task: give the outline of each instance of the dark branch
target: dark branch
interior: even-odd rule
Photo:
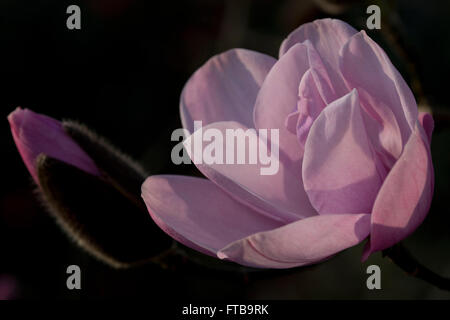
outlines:
[[[405,247],[400,244],[396,245],[383,251],[383,256],[387,256],[397,265],[403,270],[410,275],[423,280],[439,288],[440,289],[450,291],[450,279],[441,276],[432,271],[417,261]]]

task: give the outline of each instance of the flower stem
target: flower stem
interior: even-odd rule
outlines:
[[[423,280],[424,281],[437,287],[442,290],[450,291],[450,279],[441,276],[432,271],[426,267],[416,260],[406,248],[401,244],[397,244],[392,247],[383,251],[383,255],[388,257],[398,266],[404,271],[410,275]]]

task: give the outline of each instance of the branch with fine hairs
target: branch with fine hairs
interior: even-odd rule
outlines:
[[[392,247],[383,251],[383,255],[388,257],[398,266],[404,271],[410,275],[420,279],[424,281],[437,287],[442,290],[450,291],[450,279],[441,276],[432,271],[417,261],[405,247],[401,244],[397,244]]]

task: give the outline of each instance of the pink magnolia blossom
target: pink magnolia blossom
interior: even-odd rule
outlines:
[[[100,175],[99,171],[93,160],[85,153],[75,141],[64,132],[61,122],[47,116],[39,114],[27,109],[16,108],[8,117],[14,141],[23,160],[28,170],[36,183],[39,184],[36,168],[36,159],[40,154],[44,154],[52,158],[65,162],[93,175]]]
[[[280,165],[278,173],[270,176],[259,175],[259,165],[196,165],[209,180],[193,177],[169,175],[151,176],[143,183],[142,194],[152,219],[170,236],[188,246],[207,254],[248,266],[267,268],[286,268],[310,264],[321,261],[368,238],[363,255],[363,261],[372,253],[388,248],[409,235],[421,224],[429,209],[432,198],[434,179],[430,148],[433,120],[429,114],[419,113],[412,92],[383,50],[363,31],[359,32],[340,20],[324,19],[303,25],[291,33],[281,46],[278,60],[264,54],[242,49],[233,49],[213,57],[190,78],[181,95],[181,117],[184,128],[193,134],[193,122],[200,119],[206,128],[215,128],[222,131],[227,128],[279,129]]]

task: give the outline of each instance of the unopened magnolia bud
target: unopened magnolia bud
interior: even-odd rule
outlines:
[[[142,184],[147,175],[142,167],[84,126],[70,121],[61,122],[43,115],[17,108],[8,118],[16,145],[27,167],[38,186],[38,191],[44,203],[64,231],[81,247],[94,256],[112,266],[119,268],[143,263],[172,247],[173,241],[159,229],[150,217],[140,196]]]

